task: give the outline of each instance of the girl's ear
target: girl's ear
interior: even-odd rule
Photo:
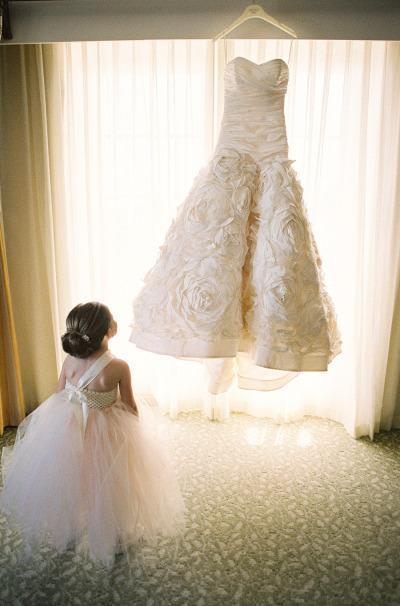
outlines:
[[[111,337],[115,336],[115,335],[117,331],[117,324],[115,320],[113,319],[108,330],[108,336]]]

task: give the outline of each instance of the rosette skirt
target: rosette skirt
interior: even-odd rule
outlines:
[[[142,289],[134,300],[131,339],[138,347],[157,353],[189,358],[234,358],[238,352],[246,352],[257,366],[288,371],[325,371],[329,363],[340,351],[340,337],[333,305],[325,287],[321,267],[321,261],[303,200],[303,189],[292,166],[293,160],[278,158],[261,163],[255,161],[251,155],[231,149],[219,149],[207,166],[200,171],[169,229],[155,264],[145,277]]]

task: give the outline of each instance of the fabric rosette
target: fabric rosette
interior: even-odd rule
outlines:
[[[198,196],[191,203],[186,210],[184,217],[184,228],[188,235],[195,237],[200,237],[203,241],[207,233],[234,220],[234,209],[231,197],[223,190],[221,191],[211,187],[209,189],[202,188]]]
[[[280,257],[291,256],[297,254],[306,255],[309,250],[309,240],[308,227],[302,215],[295,204],[291,203],[287,204],[283,201],[280,205],[278,204],[271,210],[271,214],[268,221],[270,241],[278,252]],[[292,258],[292,263],[297,258]]]
[[[299,346],[304,353],[314,343],[314,347],[319,334],[323,336],[322,325],[326,322],[324,310],[318,296],[318,289],[315,280],[310,277],[313,271],[309,262],[307,271],[304,267],[298,271],[294,271],[287,267],[277,267],[272,269],[270,278],[264,286],[258,298],[258,304],[256,317],[258,322],[263,324],[264,322],[273,327],[276,342],[296,350]]]
[[[228,262],[234,260],[236,264],[242,266],[244,262],[248,246],[246,240],[246,224],[237,220],[235,220],[219,229],[216,234],[213,242],[215,251],[227,257]]]
[[[252,198],[252,193],[250,187],[245,185],[240,185],[233,191],[232,196],[232,203],[236,214],[244,220],[247,220],[248,215],[250,211]]]
[[[212,170],[214,175],[219,182],[226,183],[232,183],[240,176],[242,167],[242,155],[234,149],[231,148],[227,149],[219,149],[212,162]]]
[[[211,169],[217,181],[224,184],[228,184],[234,188],[244,185],[253,185],[253,187],[257,184],[259,168],[253,158],[248,154],[243,154],[232,148],[219,148],[214,157],[211,163]]]
[[[165,290],[159,282],[151,282],[152,290],[149,292],[146,288],[141,292],[135,300],[133,306],[133,325],[139,326],[142,331],[150,331],[160,335],[168,332],[168,328],[165,324],[160,314],[160,309],[163,309],[167,303],[167,298]]]
[[[237,294],[240,290],[240,273],[229,268],[225,263],[221,262],[221,258],[206,257],[192,262],[176,277],[173,283],[169,283],[169,308],[173,321],[185,328],[190,328],[194,335],[214,340],[220,334],[237,336],[240,330],[241,322],[239,311],[239,300]]]
[[[269,189],[276,190],[292,187],[294,182],[295,186],[299,190],[301,195],[303,193],[301,184],[297,179],[295,170],[292,168],[293,160],[286,159],[284,160],[273,160],[262,167],[261,174],[263,183],[264,191]]]

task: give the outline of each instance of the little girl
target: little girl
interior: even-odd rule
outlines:
[[[18,427],[14,447],[3,447],[1,464],[4,486],[0,494],[0,508],[21,530],[28,553],[46,538],[60,553],[74,544],[92,558],[110,566],[117,552],[127,552],[128,546],[141,538],[151,538],[158,534],[173,535],[182,528],[184,508],[176,477],[165,447],[154,425],[145,419],[152,414],[144,401],[136,402],[132,392],[130,371],[127,363],[113,356],[108,348],[109,339],[117,333],[117,324],[107,306],[94,302],[77,305],[69,314],[66,321],[66,331],[62,338],[63,349],[68,353],[61,371],[57,391],[24,419]]]

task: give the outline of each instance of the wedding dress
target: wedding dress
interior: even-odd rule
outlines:
[[[72,546],[107,567],[112,566],[116,552],[127,552],[130,545],[141,539],[150,539],[158,534],[173,535],[182,528],[184,505],[175,474],[161,433],[146,402],[135,396],[140,416],[135,416],[119,397],[118,388],[105,392],[90,391],[89,384],[112,359],[112,354],[107,350],[87,370],[76,385],[67,382],[64,390],[51,395],[19,424],[14,447],[3,447],[1,465],[4,486],[0,493],[0,509],[20,532],[24,540],[21,558],[34,556],[36,547],[43,541],[61,553]]]
[[[133,302],[133,319],[130,340],[139,347],[157,353],[184,358],[205,358],[211,373],[209,392],[221,393],[227,390],[232,380],[235,357],[239,362],[239,387],[250,389],[267,389],[279,387],[302,371],[326,371],[328,365],[341,350],[341,342],[333,304],[324,284],[320,258],[303,200],[303,190],[288,154],[284,106],[289,68],[283,60],[275,59],[259,65],[237,56],[226,65],[224,111],[218,143],[209,162],[198,174],[168,231],[156,262],[145,277],[143,287]],[[276,369],[271,383],[268,376],[261,373],[266,369]]]

